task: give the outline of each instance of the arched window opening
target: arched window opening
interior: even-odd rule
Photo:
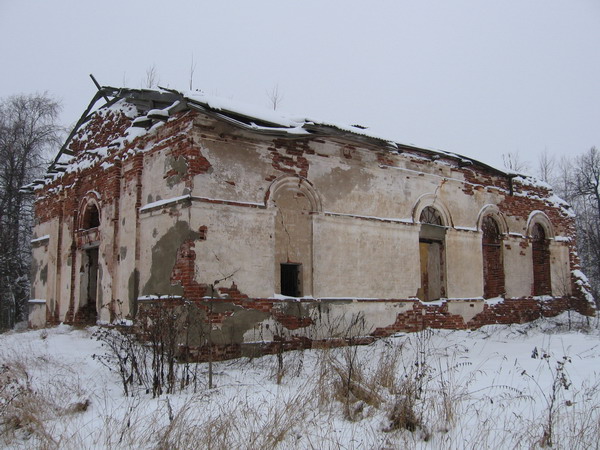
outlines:
[[[438,210],[430,206],[426,206],[422,211],[420,217],[420,222],[423,224],[432,225],[443,226],[443,222],[440,214]]]
[[[490,216],[485,216],[482,222],[482,230],[483,234],[482,243],[484,283],[484,298],[491,298],[501,296],[505,291],[502,251],[502,241],[498,223]]]
[[[551,295],[550,263],[550,255],[548,241],[546,237],[546,233],[542,225],[535,223],[532,229],[532,248],[533,270],[533,295]]]
[[[445,238],[446,230],[441,215],[438,210],[430,206],[426,206],[420,214],[421,229],[419,235],[420,266],[421,274],[421,286],[417,293],[418,298],[424,301],[432,301],[446,296],[445,275]]]
[[[100,223],[100,217],[98,209],[95,204],[91,203],[87,207],[84,214],[82,222],[82,229],[88,229],[95,228],[99,227]]]
[[[272,201],[277,211],[275,218],[275,291],[286,296],[297,297],[312,295],[312,218],[311,214],[312,208],[308,197],[294,186],[290,186],[277,190],[274,195]]]

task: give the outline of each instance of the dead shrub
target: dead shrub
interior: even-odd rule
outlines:
[[[404,429],[413,432],[418,428],[422,426],[421,420],[417,416],[415,412],[415,399],[409,396],[403,395],[399,395],[396,400],[388,417],[390,421],[388,427],[384,428],[385,433],[397,430]]]

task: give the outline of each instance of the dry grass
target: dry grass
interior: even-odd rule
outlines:
[[[150,394],[136,392],[134,396],[108,401],[111,393],[98,391],[93,396],[81,387],[76,371],[51,358],[30,358],[27,351],[0,355],[0,446],[77,449],[92,446],[102,448],[206,448],[210,449],[343,448],[430,448],[465,449],[496,448],[538,448],[551,442],[543,439],[548,423],[548,406],[535,383],[535,373],[528,386],[521,383],[519,389],[503,378],[482,387],[481,379],[489,375],[461,358],[468,350],[443,339],[433,340],[430,331],[387,339],[369,346],[333,348],[285,353],[285,376],[276,381],[280,362],[277,355],[245,360],[216,363],[215,376],[219,388],[194,392],[191,388],[177,395],[152,399]],[[552,404],[552,448],[600,449],[600,381],[570,386],[557,392]],[[48,382],[40,383],[36,375],[43,372]],[[539,370],[553,370],[554,365],[542,365]],[[518,366],[512,373],[519,374]]]
[[[50,357],[44,357],[33,359],[28,356],[28,351],[6,353],[0,354],[0,442],[8,443],[20,440],[33,440],[42,448],[58,448],[61,437],[48,424],[61,418],[68,420],[68,416],[75,415],[87,410],[90,405],[90,399],[78,383],[75,370]],[[38,372],[42,371],[48,378],[44,384],[37,383],[31,373],[33,371]]]

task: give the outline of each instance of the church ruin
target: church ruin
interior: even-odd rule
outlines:
[[[371,135],[368,129],[287,117],[273,111],[261,111],[201,93],[101,87],[43,178],[28,187],[35,195],[32,284],[29,321],[34,328],[54,323],[94,323],[134,317],[152,304],[193,302],[204,308],[203,320],[214,330],[220,342],[238,352],[246,344],[271,341],[282,330],[290,336],[313,340],[326,332],[314,331],[321,320],[361,313],[367,334],[381,335],[430,327],[473,328],[486,324],[520,322],[574,308],[584,313],[592,311],[575,251],[575,233],[572,210],[545,185],[528,176],[509,173],[457,154],[406,145]]]

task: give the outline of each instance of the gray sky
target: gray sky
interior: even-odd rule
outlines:
[[[192,57],[195,64],[193,88],[268,108],[267,91],[278,85],[283,98],[279,111],[330,121],[368,126],[373,131],[397,141],[455,152],[501,167],[501,153],[518,152],[534,166],[539,153],[546,149],[556,156],[578,154],[600,144],[600,0],[352,0],[202,1],[100,0],[0,0],[0,96],[46,91],[63,102],[62,122],[69,125],[77,120],[96,90],[87,74],[93,73],[102,85],[141,87],[147,71],[154,64],[162,86],[188,90]]]

